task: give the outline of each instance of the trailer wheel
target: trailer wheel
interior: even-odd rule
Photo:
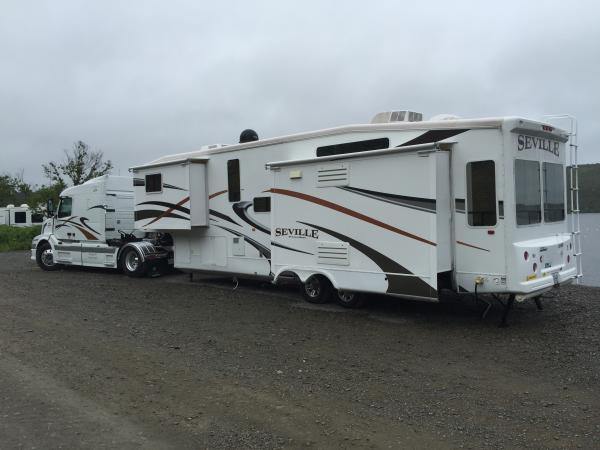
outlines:
[[[59,265],[55,263],[52,248],[49,242],[43,242],[42,244],[38,245],[36,253],[36,261],[38,265],[42,270],[49,271],[54,271],[60,269]]]
[[[137,251],[133,248],[127,248],[123,253],[121,260],[121,264],[123,272],[127,275],[131,277],[141,277],[145,275],[146,271],[145,265],[141,257]]]
[[[366,298],[364,294],[356,292],[348,291],[340,291],[342,290],[336,292],[335,298],[336,302],[340,305],[347,308],[359,308],[363,306],[365,302]]]
[[[322,304],[327,302],[330,300],[333,288],[329,280],[324,275],[311,275],[302,286],[302,292],[306,301],[317,304]]]

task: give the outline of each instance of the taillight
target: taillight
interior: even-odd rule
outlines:
[[[567,263],[570,263],[570,255],[567,255]]]
[[[535,273],[537,270],[537,263],[533,263],[533,272]]]
[[[543,258],[541,254],[540,256],[540,263],[544,262],[543,261]]]
[[[525,260],[527,261],[529,256],[529,254],[526,250],[523,255]]]

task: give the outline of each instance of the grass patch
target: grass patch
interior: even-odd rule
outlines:
[[[0,252],[22,250],[26,250],[30,249],[32,240],[36,235],[40,234],[41,226],[25,227],[13,227],[4,225],[0,225]]]

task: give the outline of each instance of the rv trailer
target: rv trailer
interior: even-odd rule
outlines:
[[[18,227],[28,227],[32,226],[32,212],[27,204],[23,204],[20,206],[16,206],[12,204],[8,204],[5,208],[0,208],[0,225],[4,225]]]
[[[294,274],[303,284],[306,299],[313,302],[325,302],[332,294],[343,306],[357,306],[364,292],[437,301],[443,288],[457,292],[507,294],[507,309],[514,302],[537,297],[554,287],[571,282],[578,276],[577,250],[566,216],[565,164],[569,134],[549,124],[518,117],[460,119],[450,116],[424,122],[418,113],[397,111],[378,114],[370,124],[353,125],[263,140],[245,130],[239,144],[206,146],[197,151],[166,156],[131,169],[135,181],[135,229],[168,232],[173,238],[176,269],[267,279],[275,283]]]
[[[134,214],[133,183],[130,177],[106,175],[89,180],[80,185],[67,188],[61,192],[56,214],[44,222],[41,233],[32,240],[31,258],[44,270],[55,270],[65,265],[73,265],[109,268],[120,268],[129,276],[141,276],[149,272],[157,273],[158,268],[169,263],[172,253],[168,238],[158,234],[154,239],[147,239],[144,232],[136,231],[134,227]]]

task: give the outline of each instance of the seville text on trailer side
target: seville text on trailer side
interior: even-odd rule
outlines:
[[[333,293],[337,301],[346,306],[357,306],[365,292],[437,301],[442,288],[459,292],[506,294],[508,308],[513,302],[533,298],[554,287],[572,281],[580,272],[578,240],[574,239],[566,217],[565,146],[570,134],[546,123],[515,117],[464,120],[449,116],[422,122],[420,114],[404,111],[377,114],[370,124],[355,125],[262,140],[251,129],[243,132],[239,144],[205,146],[198,151],[172,155],[132,168],[135,190],[135,229],[168,233],[173,237],[175,267],[185,271],[198,271],[268,279],[274,282],[293,275],[301,280],[307,300],[322,303]]]

